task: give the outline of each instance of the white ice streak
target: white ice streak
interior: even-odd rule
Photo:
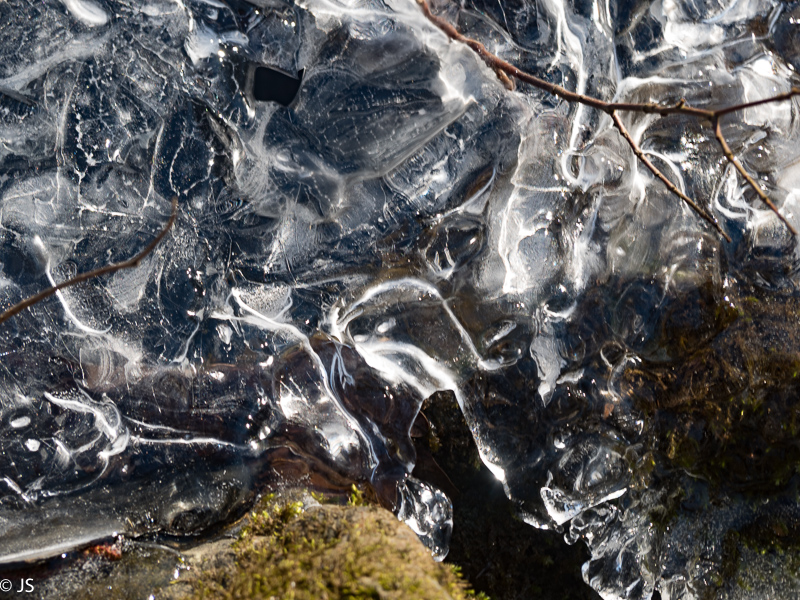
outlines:
[[[55,436],[54,441],[58,448],[67,454],[70,461],[75,456],[84,452],[91,451],[98,461],[97,467],[93,472],[90,481],[84,483],[73,490],[85,487],[102,477],[108,467],[110,457],[120,454],[127,449],[131,437],[118,409],[110,400],[102,403],[96,402],[84,390],[79,390],[79,394],[57,396],[48,392],[44,392],[44,397],[53,404],[65,410],[91,415],[97,434],[94,438],[79,446],[73,447],[67,446],[63,440]],[[65,466],[63,458],[58,461]]]
[[[249,43],[247,36],[243,33],[236,30],[221,32],[212,29],[200,21],[190,18],[189,25],[189,33],[184,44],[184,48],[192,63],[196,65],[203,60],[214,56],[219,57],[221,45],[226,44],[231,44],[235,46],[245,46]]]
[[[353,336],[348,330],[350,324],[370,309],[392,301],[391,294],[395,292],[416,292],[420,297],[427,296],[439,302],[446,317],[445,323],[451,324],[457,332],[475,366],[486,371],[493,371],[502,367],[499,361],[484,359],[477,350],[471,337],[436,287],[425,281],[413,278],[403,278],[379,284],[370,288],[346,307],[340,317],[340,307],[334,307],[325,321],[331,335],[352,345],[370,367],[391,383],[406,383],[420,394],[420,402],[435,392],[448,390],[453,392],[457,402],[466,416],[471,414],[462,389],[463,375],[446,366],[446,359],[453,356],[432,356],[413,344],[392,339],[392,329],[383,327],[386,321],[378,323],[378,335],[363,339],[359,336]],[[500,482],[505,480],[505,471],[479,447],[479,452],[483,461]]]
[[[298,414],[297,402],[302,402],[306,411],[310,408],[324,412],[332,408],[334,415],[328,414],[326,419],[312,424],[327,432],[327,440],[331,445],[331,451],[336,457],[347,448],[360,448],[366,452],[373,469],[378,465],[377,456],[360,424],[356,420],[344,407],[336,392],[331,387],[331,379],[321,358],[312,347],[307,336],[293,325],[277,321],[247,305],[241,298],[241,292],[237,289],[231,289],[231,296],[243,312],[249,316],[239,317],[219,311],[213,312],[210,316],[215,319],[233,321],[244,321],[266,330],[284,334],[300,343],[318,374],[322,388],[320,397],[315,398],[307,394],[312,390],[300,390],[294,391],[284,386],[281,390],[289,394],[286,399],[287,419]],[[334,416],[346,422],[346,428],[338,427],[330,418]],[[303,414],[306,419],[314,415]],[[283,399],[276,399],[280,403]]]
[[[100,53],[110,37],[110,32],[104,31],[101,36],[97,34],[77,36],[69,41],[56,52],[41,58],[13,74],[0,80],[0,86],[18,90],[24,88],[27,84],[52,70],[58,65],[69,62],[85,60]]]
[[[105,25],[109,19],[107,12],[97,3],[92,0],[61,0],[64,5],[74,17],[85,25],[92,27],[96,27]]]
[[[342,317],[339,317],[339,308],[334,308],[328,319],[332,335],[338,339],[348,339],[352,337],[344,334],[350,322],[361,314],[361,308],[381,295],[399,291],[405,292],[417,290],[423,295],[428,295],[439,302],[448,319],[452,323],[476,364],[480,369],[488,371],[498,370],[503,366],[500,361],[493,359],[485,359],[478,351],[469,333],[453,312],[447,300],[443,297],[435,286],[423,280],[408,277],[385,282],[369,288],[356,300],[348,306]]]
[[[136,426],[141,429],[158,434],[169,435],[169,437],[147,437],[139,435],[131,434],[130,439],[138,444],[153,445],[195,445],[202,446],[227,447],[246,452],[250,450],[250,445],[238,444],[216,438],[203,436],[193,436],[192,431],[161,425],[148,423],[128,416],[124,416],[125,421]]]
[[[22,428],[28,426],[31,422],[31,418],[28,416],[23,416],[10,420],[9,425],[13,428]]]
[[[98,336],[102,336],[106,334],[111,330],[110,326],[104,330],[99,330],[84,324],[74,313],[70,307],[64,295],[63,291],[59,290],[54,294],[61,304],[66,316],[78,330],[85,334]],[[46,276],[51,286],[55,286],[56,283],[51,273],[50,268],[49,257],[45,272]],[[38,234],[34,240],[40,241]]]

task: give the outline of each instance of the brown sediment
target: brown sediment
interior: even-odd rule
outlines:
[[[670,328],[671,346],[666,352],[675,358],[665,362],[644,360],[634,368],[627,369],[622,378],[622,394],[628,397],[652,420],[658,451],[671,466],[708,481],[714,488],[742,492],[761,493],[780,490],[797,472],[800,465],[800,444],[797,440],[800,424],[800,301],[796,293],[752,290],[720,302],[716,310],[719,331],[706,342],[695,345],[688,340],[696,333],[688,320],[686,328],[664,325]]]

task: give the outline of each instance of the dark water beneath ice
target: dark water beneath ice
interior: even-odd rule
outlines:
[[[179,197],[180,215],[168,237],[140,266],[63,291],[0,327],[0,563],[50,557],[113,534],[200,536],[246,510],[258,492],[286,481],[336,491],[363,484],[416,530],[436,555],[446,554],[451,521],[449,499],[433,485],[409,476],[417,458],[410,432],[423,401],[439,390],[452,390],[487,464],[529,524],[559,530],[591,551],[583,578],[605,598],[791,598],[798,588],[798,341],[797,242],[745,186],[722,156],[707,124],[684,117],[625,116],[626,124],[649,158],[718,219],[733,241],[726,243],[641,167],[606,115],[559,101],[524,85],[512,94],[465,47],[449,42],[425,20],[414,2],[309,2],[49,0],[0,2],[0,293],[5,306],[74,274],[130,257],[144,247],[167,219],[172,196]],[[765,0],[627,2],[514,1],[434,4],[435,9],[505,59],[573,90],[609,99],[723,106],[781,93],[798,84],[800,4]],[[722,122],[730,145],[795,226],[800,225],[797,100],[747,110]],[[253,89],[266,69],[303,77],[296,98],[285,107]]]

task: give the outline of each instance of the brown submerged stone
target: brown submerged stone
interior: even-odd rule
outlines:
[[[669,345],[664,348],[668,360],[644,359],[635,368],[628,368],[622,376],[621,392],[635,401],[637,407],[653,420],[657,448],[673,467],[682,469],[709,482],[712,486],[740,492],[768,492],[784,486],[800,466],[800,444],[797,438],[800,417],[800,299],[794,293],[758,291],[736,297],[732,294],[718,304],[705,306],[706,311],[714,310],[711,320],[717,329],[704,339],[692,339],[698,332],[690,320],[666,319],[662,327]],[[690,307],[677,306],[673,312],[677,316]]]

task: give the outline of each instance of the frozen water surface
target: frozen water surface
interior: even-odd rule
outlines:
[[[336,491],[366,483],[414,529],[437,556],[445,555],[452,520],[449,500],[437,488],[409,476],[416,458],[409,432],[423,401],[438,390],[453,390],[482,455],[526,520],[590,547],[583,578],[605,598],[791,598],[798,594],[797,548],[800,532],[797,443],[800,348],[797,242],[753,196],[722,156],[707,124],[681,116],[624,115],[628,128],[652,161],[717,217],[734,242],[726,243],[641,167],[606,115],[557,100],[524,85],[510,93],[467,48],[447,41],[409,0],[346,2],[11,0],[0,3],[0,293],[5,306],[73,275],[140,252],[164,223],[175,195],[181,211],[172,232],[139,267],[67,289],[0,326],[0,563],[49,557],[115,533],[196,535],[242,513],[259,491],[284,480]],[[505,59],[570,89],[607,99],[720,106],[760,99],[798,85],[800,3],[767,0],[619,2],[437,1],[432,8]],[[797,100],[748,109],[722,121],[730,145],[795,225],[800,227],[800,137]],[[297,98],[287,107],[253,97],[253,80],[259,67],[303,77]]]

